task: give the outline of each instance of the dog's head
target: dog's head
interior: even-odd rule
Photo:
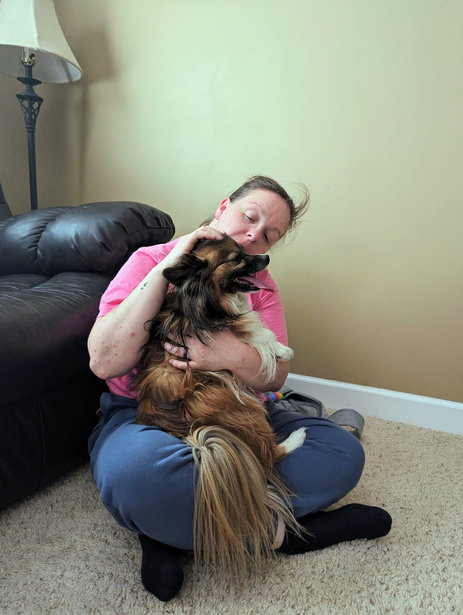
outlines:
[[[213,240],[200,240],[196,245],[192,253],[183,255],[174,266],[164,270],[164,275],[169,282],[179,288],[186,284],[191,287],[193,281],[215,288],[225,295],[232,295],[239,292],[246,293],[252,293],[262,289],[272,290],[267,287],[253,275],[262,270],[268,265],[270,258],[266,255],[255,255],[247,254],[235,240],[224,234],[223,239]]]

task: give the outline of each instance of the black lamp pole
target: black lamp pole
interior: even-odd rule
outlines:
[[[25,68],[25,77],[17,77],[26,87],[22,93],[16,95],[22,109],[26,126],[28,137],[29,178],[30,182],[30,190],[31,210],[36,210],[38,205],[37,192],[36,163],[35,144],[35,133],[36,121],[43,98],[37,95],[33,88],[43,82],[32,77],[32,70],[35,63],[35,54],[24,51],[22,61]]]

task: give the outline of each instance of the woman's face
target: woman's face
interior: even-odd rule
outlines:
[[[266,253],[284,234],[290,222],[290,213],[286,202],[279,196],[272,192],[260,189],[252,191],[244,197],[233,202],[228,198],[222,201],[215,214],[215,219],[211,222],[210,226],[226,233],[242,245],[245,251],[250,254],[259,254]]]

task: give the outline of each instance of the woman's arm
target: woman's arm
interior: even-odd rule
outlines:
[[[88,340],[88,349],[90,357],[90,369],[99,377],[106,380],[124,375],[136,366],[141,356],[141,349],[148,339],[148,333],[145,327],[145,323],[154,318],[161,308],[168,284],[162,274],[163,267],[161,263],[150,271],[147,275],[127,297],[124,301],[107,314],[97,319],[90,333]]]
[[[209,227],[202,227],[183,237],[161,263],[154,267],[137,285],[124,300],[107,314],[97,319],[90,333],[88,341],[88,348],[90,356],[90,368],[99,377],[103,379],[110,379],[127,374],[135,367],[141,358],[142,348],[148,339],[148,333],[145,327],[146,323],[151,320],[158,314],[164,299],[168,284],[162,273],[165,268],[173,265],[181,254],[190,252],[198,240],[203,238],[214,239],[222,237],[220,232]]]
[[[254,390],[263,392],[279,390],[283,385],[289,372],[289,362],[278,362],[276,376],[272,382],[266,382],[263,374],[259,373],[261,365],[261,358],[256,350],[240,340],[227,329],[213,334],[211,343],[207,346],[203,344],[196,338],[188,338],[188,358],[191,369],[207,370],[212,371],[228,370]],[[173,366],[182,369],[186,369],[186,362],[175,357],[183,357],[183,347],[168,343],[164,346],[168,352],[172,352],[173,356],[170,362]]]

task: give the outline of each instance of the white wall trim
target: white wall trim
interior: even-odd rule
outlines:
[[[327,408],[335,409],[344,408],[353,408],[365,416],[370,416],[456,434],[463,434],[463,404],[450,401],[358,385],[309,377],[290,373],[285,384],[296,391],[319,398]]]

